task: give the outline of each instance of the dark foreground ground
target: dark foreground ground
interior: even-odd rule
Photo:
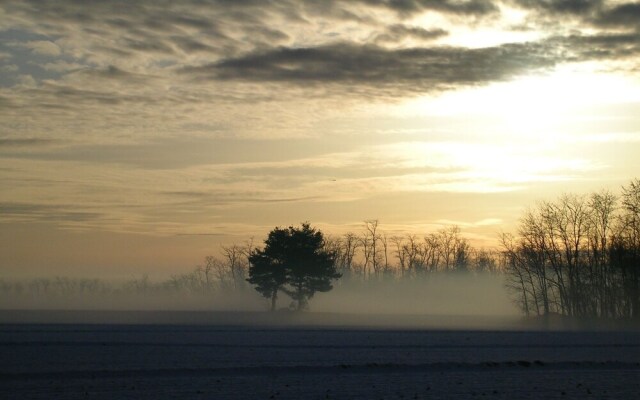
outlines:
[[[67,313],[62,316],[51,313],[0,312],[0,399],[164,399],[168,398],[209,399],[255,398],[260,399],[422,399],[426,398],[477,399],[555,398],[560,399],[637,399],[640,392],[640,332],[632,330],[595,329],[590,331],[514,327],[505,321],[495,329],[480,329],[478,319],[467,320],[472,329],[462,329],[464,320],[425,319],[414,325],[383,326],[384,318],[370,320],[368,325],[346,324],[348,316],[334,317],[331,325],[283,316],[270,317],[259,314],[198,314],[198,320],[166,314],[133,314]],[[432,325],[447,322],[445,329],[437,329]]]

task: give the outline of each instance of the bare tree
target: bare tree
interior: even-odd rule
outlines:
[[[380,249],[378,245],[381,240],[381,237],[378,231],[379,220],[367,220],[364,221],[365,225],[365,231],[363,243],[369,246],[369,253],[367,258],[370,263],[372,269],[375,277],[379,276],[380,269],[380,265],[379,254]]]
[[[494,251],[486,249],[480,249],[478,250],[474,250],[472,255],[473,261],[473,267],[474,271],[481,273],[494,273],[498,272],[499,260],[499,255]]]
[[[428,271],[433,272],[437,271],[440,265],[441,253],[441,246],[438,234],[433,233],[424,237],[423,250],[424,268]]]
[[[404,239],[400,236],[394,236],[390,238],[391,242],[395,245],[395,254],[398,261],[398,268],[400,272],[400,277],[404,278],[406,271],[408,267],[407,260],[407,252],[405,248]]]
[[[358,249],[360,245],[357,237],[354,233],[348,232],[343,237],[342,243],[343,245],[344,261],[342,267],[343,273],[347,272],[352,275],[353,269],[354,258]]]
[[[382,246],[382,250],[384,263],[382,267],[382,272],[385,277],[392,277],[394,272],[389,261],[389,243],[387,235],[383,232],[380,236],[380,241]]]
[[[518,239],[503,239],[503,248],[507,257],[506,265],[512,287],[519,289],[527,312],[546,314],[553,312],[580,317],[638,317],[640,305],[640,231],[638,211],[640,207],[640,182],[636,180],[622,190],[622,207],[618,209],[616,196],[608,192],[595,193],[588,196],[566,194],[551,202],[542,202],[525,213],[519,222]]]
[[[593,193],[589,199],[589,232],[588,259],[590,291],[596,293],[593,297],[595,309],[592,314],[610,317],[616,316],[613,308],[614,300],[611,290],[615,283],[611,279],[613,276],[608,258],[609,238],[612,232],[612,225],[614,221],[614,214],[617,208],[617,198],[609,192],[604,191],[599,193]]]
[[[361,244],[360,239],[354,234],[349,232],[339,237],[327,236],[325,239],[325,249],[335,254],[334,262],[337,269],[342,275],[342,280],[348,280],[358,273],[353,270],[354,260],[357,250]]]
[[[247,251],[246,247],[240,246],[236,244],[233,244],[229,246],[221,246],[221,252],[225,260],[226,266],[229,272],[231,283],[234,289],[241,289],[244,287],[246,276],[246,272],[248,268]]]
[[[613,265],[619,276],[619,284],[620,290],[623,294],[623,298],[618,301],[618,308],[623,315],[631,318],[640,319],[640,179],[635,179],[626,186],[622,188],[622,212],[620,216],[617,231],[613,238],[611,254]]]
[[[523,311],[526,316],[530,315],[531,296],[535,297],[535,287],[531,278],[531,274],[527,268],[528,264],[522,259],[522,250],[520,246],[512,235],[503,233],[499,238],[504,249],[505,260],[504,267],[507,272],[507,281],[506,286],[510,289],[517,295],[520,295],[516,299],[516,303]],[[537,305],[537,302],[532,303]]]

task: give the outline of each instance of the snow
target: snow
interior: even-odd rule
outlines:
[[[267,399],[382,398],[447,398],[456,399],[489,398],[541,398],[580,399],[587,398],[636,399],[640,390],[640,332],[608,330],[579,331],[446,329],[394,327],[336,326],[305,324],[229,324],[229,317],[219,319],[224,323],[158,324],[148,320],[144,323],[9,323],[0,317],[0,376],[0,398],[7,399],[132,399],[205,398],[214,399],[263,398]]]

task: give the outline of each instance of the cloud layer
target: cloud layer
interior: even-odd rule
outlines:
[[[0,195],[2,218],[12,221],[52,221],[69,227],[167,233],[207,233],[219,217],[234,226],[250,223],[241,215],[250,207],[261,210],[278,205],[356,202],[397,193],[498,193],[522,190],[530,184],[587,179],[607,167],[607,161],[586,152],[584,142],[569,150],[539,143],[537,136],[552,135],[573,142],[576,125],[548,124],[545,131],[504,140],[504,123],[469,114],[491,107],[491,98],[449,107],[450,118],[431,111],[432,102],[400,118],[404,101],[424,98],[437,104],[440,95],[488,88],[532,76],[548,76],[563,68],[587,68],[592,72],[634,77],[640,67],[640,3],[587,0],[402,0],[261,1],[257,0],[150,1],[25,1],[0,3],[0,177],[6,189]],[[519,93],[500,107],[538,118],[536,102],[526,101],[533,93]],[[616,138],[636,137],[637,122],[626,112],[612,122],[621,125]],[[504,217],[486,214],[476,219]]]

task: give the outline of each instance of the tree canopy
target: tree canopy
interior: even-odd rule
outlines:
[[[278,292],[282,291],[296,301],[296,309],[301,310],[308,307],[308,302],[316,292],[327,292],[333,288],[332,281],[339,278],[341,274],[337,272],[334,261],[335,255],[324,247],[325,241],[322,232],[311,227],[309,223],[303,223],[300,228],[294,227],[273,229],[266,238],[264,248],[255,250],[249,258],[250,264],[248,281],[257,287],[254,288],[265,297],[271,299],[271,309],[275,310]]]

